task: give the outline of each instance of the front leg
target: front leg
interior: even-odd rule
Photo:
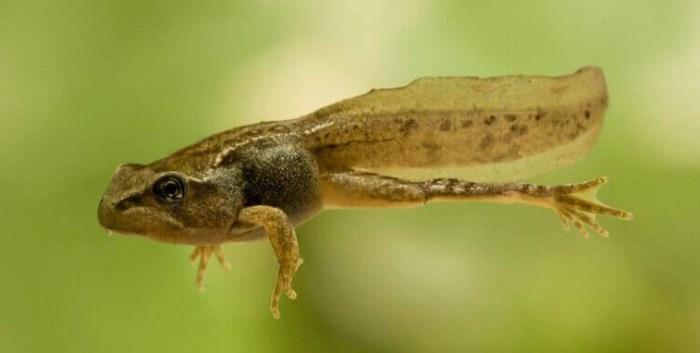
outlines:
[[[278,320],[280,316],[279,307],[279,298],[283,290],[289,299],[296,299],[296,292],[292,289],[291,284],[294,275],[303,260],[300,258],[297,238],[292,224],[285,213],[281,209],[269,206],[259,205],[245,208],[240,211],[238,220],[242,222],[249,223],[262,227],[270,240],[279,262],[279,268],[276,286],[272,294],[270,309],[274,318]]]
[[[220,245],[215,245],[213,246],[200,246],[196,247],[190,256],[190,260],[193,262],[199,259],[199,267],[196,279],[197,287],[200,292],[204,292],[205,289],[204,284],[204,279],[209,260],[213,252],[215,254],[221,266],[227,271],[231,270],[231,265],[226,260]]]

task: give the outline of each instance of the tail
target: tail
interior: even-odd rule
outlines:
[[[399,176],[410,170],[426,170],[435,171],[457,168],[477,169],[487,165],[493,175],[493,166],[501,165],[499,173],[505,179],[519,179],[539,174],[571,164],[587,151],[596,139],[601,128],[608,97],[602,71],[594,67],[586,67],[572,74],[560,77],[526,76],[519,75],[490,78],[458,77],[434,77],[419,79],[404,87],[373,90],[364,95],[341,101],[293,122],[308,137],[309,145],[323,163],[332,166],[361,169]]]

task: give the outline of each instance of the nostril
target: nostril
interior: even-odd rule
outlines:
[[[114,209],[118,211],[123,211],[127,209],[130,206],[131,202],[127,199],[126,199],[119,202],[114,205]]]

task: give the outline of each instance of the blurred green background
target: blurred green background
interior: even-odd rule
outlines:
[[[347,1],[116,1],[52,1],[0,0],[0,213],[3,248],[0,290],[0,352],[466,352],[700,352],[700,219],[698,215],[700,179],[700,3],[696,1],[435,1],[431,0]],[[149,162],[217,131],[250,122],[291,118],[374,87],[402,85],[417,77],[431,75],[565,74],[589,63],[605,68],[611,99],[605,129],[593,151],[578,165],[535,180],[560,184],[609,174],[612,182],[600,192],[603,200],[636,213],[633,222],[600,219],[613,236],[584,240],[575,232],[564,233],[554,213],[529,207],[482,204],[436,204],[413,210],[326,211],[298,229],[304,263],[296,278],[297,301],[282,301],[282,321],[273,320],[267,308],[277,263],[267,241],[224,247],[234,270],[227,274],[217,264],[208,271],[206,294],[195,291],[195,268],[186,260],[191,248],[157,243],[134,237],[108,237],[96,222],[96,205],[116,166],[124,162]]]

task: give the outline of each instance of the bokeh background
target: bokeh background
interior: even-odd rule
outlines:
[[[0,351],[5,352],[537,352],[700,352],[700,216],[700,1],[518,1],[368,0],[246,1],[0,0],[0,231],[3,247],[0,270]],[[122,162],[149,162],[210,134],[245,123],[296,117],[339,99],[362,93],[370,88],[402,85],[419,76],[440,75],[565,74],[590,63],[605,68],[611,99],[605,129],[591,153],[578,165],[534,180],[559,184],[609,174],[612,182],[600,192],[603,200],[636,213],[634,221],[600,220],[613,236],[584,240],[575,232],[564,233],[554,213],[529,207],[485,204],[435,204],[420,209],[335,211],[323,213],[298,229],[304,263],[296,279],[297,301],[282,301],[282,321],[273,320],[267,307],[277,265],[268,242],[226,245],[225,251],[234,268],[229,274],[216,265],[209,270],[205,294],[195,291],[195,268],[186,260],[191,248],[157,243],[134,237],[108,237],[96,222],[96,205],[115,167]]]

